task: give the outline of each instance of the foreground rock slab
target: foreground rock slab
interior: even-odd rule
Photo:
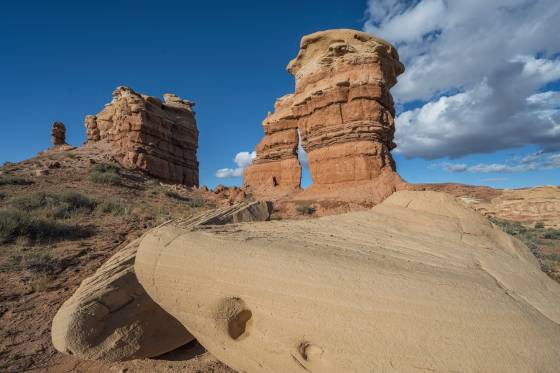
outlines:
[[[140,243],[135,268],[139,280],[153,299],[178,320],[216,357],[238,371],[257,372],[364,372],[379,371],[536,372],[557,372],[560,365],[560,286],[541,272],[535,259],[526,247],[494,226],[481,215],[465,207],[447,194],[431,192],[397,192],[370,211],[308,220],[244,224],[189,230],[179,224],[169,224],[148,233]]]
[[[133,359],[154,357],[173,350],[193,340],[192,335],[172,316],[165,311],[151,299],[137,279],[134,270],[134,264],[140,239],[137,239],[112,257],[90,277],[84,280],[72,297],[65,302],[54,318],[52,325],[52,339],[54,347],[59,351],[84,360],[121,361]],[[182,229],[191,229],[196,226],[229,224],[244,221],[264,221],[269,219],[272,208],[270,202],[259,201],[248,203],[238,203],[230,206],[209,211],[181,221]]]

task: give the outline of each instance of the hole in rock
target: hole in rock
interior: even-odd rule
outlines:
[[[246,332],[247,324],[252,317],[252,312],[246,309],[241,311],[232,317],[228,321],[228,333],[232,339],[237,340]]]
[[[308,163],[308,156],[305,150],[302,145],[301,138],[299,130],[298,129],[298,134],[299,142],[297,151],[297,155],[301,168],[301,176],[300,185],[302,189],[308,188],[313,182],[309,168]]]

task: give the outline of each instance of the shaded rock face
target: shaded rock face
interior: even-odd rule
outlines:
[[[113,100],[100,112],[96,116],[90,115],[85,118],[88,144],[109,143],[117,159],[124,167],[143,170],[149,174],[164,181],[192,186],[198,186],[198,163],[196,153],[198,145],[198,132],[192,102],[180,98],[173,94],[165,94],[163,103],[157,98],[140,94],[127,87],[118,87],[113,93]]]
[[[53,124],[51,132],[51,140],[52,144],[54,147],[59,146],[66,145],[66,129],[63,123],[57,121],[53,123]]]
[[[392,189],[402,181],[396,173],[395,163],[390,153],[394,147],[394,105],[389,89],[396,84],[396,77],[404,71],[395,48],[386,42],[363,32],[351,30],[328,30],[303,37],[297,57],[289,63],[288,70],[296,79],[295,92],[277,100],[274,113],[270,113],[263,123],[265,136],[256,148],[257,156],[252,165],[245,170],[245,185],[258,194],[284,194],[300,190],[301,168],[297,155],[299,141],[308,154],[308,163],[315,189],[328,189],[348,183],[369,182],[384,175],[384,189]]]

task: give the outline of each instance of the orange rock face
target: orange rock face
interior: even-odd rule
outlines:
[[[101,112],[94,116],[86,116],[85,123],[87,134],[87,143],[92,145],[108,143],[116,158],[124,167],[143,170],[149,174],[164,181],[191,186],[198,186],[198,163],[196,155],[198,144],[198,132],[192,102],[180,98],[172,94],[165,94],[163,103],[157,98],[139,94],[127,87],[118,87],[113,93],[113,99]]]
[[[396,77],[404,71],[395,48],[385,41],[359,31],[349,30],[330,30],[307,35],[302,39],[299,54],[288,64],[288,70],[296,79],[295,93],[280,98],[275,105],[275,110],[263,122],[265,136],[256,148],[257,156],[252,165],[245,170],[243,183],[257,195],[264,196],[286,195],[300,190],[301,167],[296,153],[299,141],[308,154],[308,163],[313,183],[301,196],[331,195],[335,198],[338,191],[342,199],[353,199],[343,193],[350,187],[358,200],[375,200],[385,197],[405,184],[396,173],[395,163],[390,152],[394,147],[394,105],[389,89],[397,83]],[[361,185],[361,192],[354,190]]]

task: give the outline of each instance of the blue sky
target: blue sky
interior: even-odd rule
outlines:
[[[466,24],[474,28],[469,19],[457,19],[456,14],[463,9],[447,9],[444,0],[401,1],[393,0],[365,1],[229,1],[197,2],[169,1],[161,4],[144,1],[98,1],[94,2],[54,1],[3,2],[0,6],[0,100],[1,114],[0,162],[25,160],[49,146],[51,123],[56,120],[66,123],[69,142],[78,146],[85,140],[84,115],[97,113],[111,98],[111,92],[117,85],[127,85],[139,92],[155,96],[170,92],[194,101],[200,135],[199,152],[201,185],[240,184],[241,178],[216,178],[216,170],[236,167],[234,157],[240,152],[251,152],[262,136],[261,123],[277,98],[293,91],[294,80],[285,70],[288,61],[296,55],[301,36],[315,31],[332,28],[352,28],[375,32],[396,43],[412,74],[394,89],[400,115],[397,126],[407,130],[396,137],[401,152],[395,154],[401,175],[410,182],[458,182],[505,187],[560,183],[560,169],[555,166],[560,130],[545,121],[535,123],[527,118],[546,111],[553,122],[558,120],[558,95],[533,96],[537,93],[557,92],[559,88],[556,72],[560,42],[549,41],[550,48],[526,48],[515,53],[505,49],[501,58],[508,62],[519,55],[526,59],[514,63],[521,69],[537,66],[548,74],[517,82],[510,89],[535,98],[541,111],[519,110],[499,116],[481,111],[476,124],[461,121],[460,108],[474,112],[467,104],[471,93],[483,92],[491,103],[499,91],[494,79],[501,72],[497,65],[486,70],[467,65],[463,69],[477,79],[470,79],[445,72],[437,78],[447,84],[433,84],[434,76],[422,76],[416,64],[420,57],[430,53],[441,61],[445,37]],[[433,15],[446,16],[445,10],[452,24],[413,23],[416,19]],[[521,129],[531,127],[525,140],[503,136],[506,132],[523,134]],[[461,135],[443,135],[432,126],[440,126]],[[439,40],[425,41],[427,35],[435,35],[434,29],[443,34]],[[548,4],[548,12],[554,14],[559,7],[553,2]],[[532,155],[533,166],[519,167]],[[400,21],[407,32],[398,32]],[[447,109],[440,111],[434,114],[434,106]],[[491,139],[480,140],[486,131]],[[460,128],[474,128],[465,132]]]

